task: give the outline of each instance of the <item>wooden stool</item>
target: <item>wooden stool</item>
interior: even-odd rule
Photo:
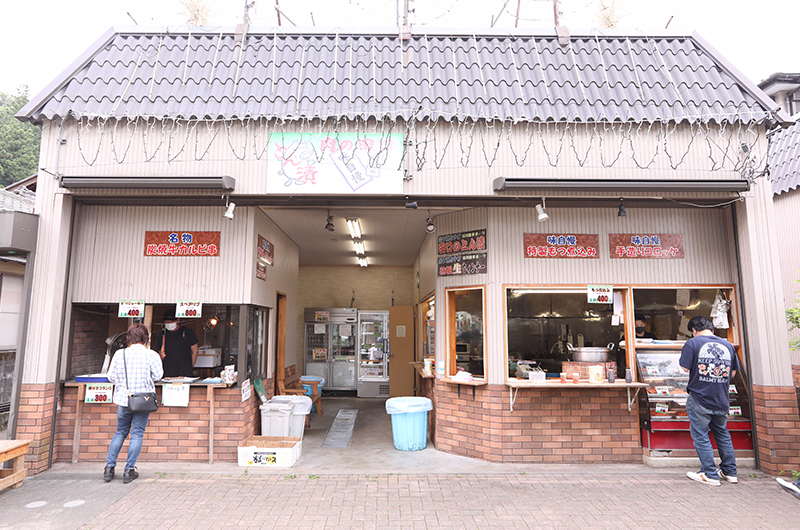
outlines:
[[[24,460],[30,440],[0,440],[0,463],[13,459],[13,469],[0,469],[0,491],[10,486],[14,488],[20,487],[26,475]]]

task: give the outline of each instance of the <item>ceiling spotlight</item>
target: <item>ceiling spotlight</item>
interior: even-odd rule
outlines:
[[[626,217],[627,213],[626,212],[625,206],[623,202],[623,198],[620,198],[620,201],[618,209],[618,217]]]
[[[546,206],[545,205],[545,199],[543,196],[542,200],[542,204],[537,204],[535,207],[537,214],[537,218],[538,222],[543,222],[549,219],[549,216],[545,210]]]
[[[429,234],[435,233],[436,227],[432,220],[430,210],[428,210],[428,215],[426,227],[426,232]]]
[[[232,202],[228,202],[226,205],[226,210],[223,214],[223,218],[224,217],[229,220],[233,220],[234,216],[234,209],[236,205]]]
[[[362,267],[366,267],[368,266],[367,259],[366,257],[362,258],[358,258],[358,264]]]
[[[325,227],[326,230],[332,232],[336,229],[333,223],[333,218],[328,209],[328,214]]]
[[[345,220],[352,239],[361,239],[362,235],[359,219],[357,218],[349,218]]]

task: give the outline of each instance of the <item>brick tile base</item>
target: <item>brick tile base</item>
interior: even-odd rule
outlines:
[[[794,387],[780,387],[753,385],[753,403],[755,411],[754,425],[756,430],[756,437],[759,460],[759,464],[762,471],[773,474],[795,470],[800,466],[800,415],[798,411],[797,393]]]
[[[518,393],[513,412],[509,410],[509,388],[504,385],[489,385],[475,388],[474,400],[471,386],[463,386],[459,397],[458,386],[437,381],[433,384],[437,410],[435,418],[435,445],[438,450],[494,462],[517,463],[636,463],[642,461],[642,450],[639,435],[639,421],[636,409],[628,411],[626,391],[617,389],[522,389]]]
[[[792,369],[793,381],[795,387],[800,387],[800,365],[792,365]]]
[[[51,440],[52,420],[55,386],[54,382],[47,384],[21,384],[16,439],[23,440],[31,440],[25,461],[28,474],[36,474],[47,469]]]

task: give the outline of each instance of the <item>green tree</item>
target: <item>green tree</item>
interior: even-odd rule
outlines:
[[[15,113],[21,109],[29,100],[28,87],[24,85],[13,95],[0,92],[0,186],[5,186],[14,182],[30,176],[37,172],[41,139],[41,132],[40,128],[29,123],[23,123],[14,117]]]
[[[788,324],[789,324],[789,332],[800,328],[800,299],[796,299],[794,302],[794,306],[785,310]],[[790,350],[796,350],[800,349],[800,340],[794,340],[790,339]],[[795,281],[800,283],[800,279]]]

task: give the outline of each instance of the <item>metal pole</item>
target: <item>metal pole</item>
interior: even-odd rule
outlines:
[[[559,0],[553,0],[554,17],[555,27],[557,27],[561,26],[559,15]]]
[[[516,11],[515,28],[519,27],[518,26],[519,19],[520,9],[521,0],[518,0],[517,10]]]
[[[280,27],[281,25],[281,12],[279,6],[279,0],[275,0],[275,2],[277,17],[278,26]]]

